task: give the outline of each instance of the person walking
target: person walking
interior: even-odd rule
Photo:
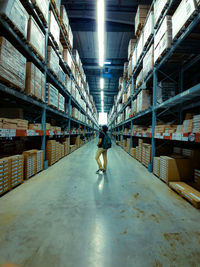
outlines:
[[[105,124],[104,127],[103,125],[100,131],[99,140],[99,141],[97,145],[98,147],[95,158],[97,162],[99,168],[96,173],[98,174],[101,171],[106,172],[107,166],[107,148],[108,150],[111,146],[111,140],[109,136],[107,134],[108,128]],[[102,153],[104,163],[103,166],[100,160],[100,157]]]

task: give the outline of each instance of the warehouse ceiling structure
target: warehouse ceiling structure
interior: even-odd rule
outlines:
[[[101,99],[100,78],[103,74],[104,80],[104,112],[109,112],[113,105],[114,101],[114,97],[118,92],[119,77],[123,76],[123,68],[124,64],[127,60],[128,52],[128,44],[130,39],[134,37],[134,27],[135,15],[137,10],[138,4],[151,4],[151,0],[142,1],[132,0],[105,0],[105,7],[106,12],[105,17],[105,62],[110,63],[104,65],[103,69],[100,68],[98,62],[98,46],[97,23],[97,0],[62,0],[62,4],[66,7],[74,36],[74,49],[78,50],[80,55],[90,88],[90,92],[94,99],[98,112],[101,112]]]

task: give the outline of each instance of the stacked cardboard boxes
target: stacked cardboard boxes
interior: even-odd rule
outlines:
[[[136,159],[136,148],[130,148],[130,155],[134,158]]]
[[[9,165],[8,158],[2,158],[4,159],[0,159],[0,195],[4,194],[5,192],[9,191],[10,187],[9,169]]]
[[[48,160],[48,164],[49,166],[53,165],[56,161],[56,141],[54,140],[49,140],[48,142],[47,140],[46,151],[46,159]]]
[[[148,165],[151,161],[151,145],[149,144],[143,143],[142,146],[142,164],[146,167],[148,167]]]
[[[139,5],[137,11],[135,18],[135,35],[137,36],[142,29],[145,23],[147,15],[149,10],[149,6],[147,5]]]
[[[200,133],[200,115],[197,115],[193,117],[193,131],[191,132],[196,133]]]
[[[57,45],[58,46],[59,46],[60,36],[60,28],[53,13],[53,11],[50,11],[49,24],[49,31],[51,34],[53,38]]]
[[[47,66],[58,78],[59,76],[59,70],[60,72],[59,63],[59,58],[54,49],[52,48],[54,47],[48,46],[47,53]]]
[[[40,16],[43,20],[45,24],[48,24],[48,21],[49,17],[48,19],[49,9],[49,0],[32,0],[33,4],[37,7],[37,11],[39,9]]]
[[[143,60],[143,77],[146,78],[149,73],[153,70],[154,64],[154,45],[152,45],[146,54]]]
[[[54,86],[49,83],[48,86],[48,105],[52,106],[56,108],[58,108],[58,91]]]
[[[24,160],[22,155],[15,155],[17,156],[12,156],[8,158],[9,162],[9,166],[10,182],[10,189],[14,188],[17,185],[22,183],[23,181],[23,173],[24,167],[23,169],[24,164]]]
[[[154,157],[153,164],[153,171],[154,175],[157,175],[155,176],[160,177],[160,157]]]
[[[24,177],[25,179],[29,179],[31,177],[36,174],[37,165],[36,158],[36,151],[34,150],[31,150],[23,152],[24,160]]]
[[[170,0],[156,0],[154,4],[154,22],[156,26],[158,22],[159,22],[160,18],[163,13],[164,10],[168,4]]]
[[[0,118],[1,128],[6,129],[19,129],[24,130],[28,129],[28,121],[19,119],[14,119]]]
[[[138,113],[149,108],[151,105],[151,98],[149,90],[143,90],[138,94],[137,101],[137,113]]]

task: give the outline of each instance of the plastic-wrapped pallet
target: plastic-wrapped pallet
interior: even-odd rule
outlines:
[[[54,47],[48,46],[47,55],[47,67],[53,71],[56,76],[59,76],[59,58],[54,49],[52,48]]]
[[[47,24],[48,24],[48,20],[49,8],[49,0],[32,0],[32,1],[37,8],[39,8],[40,12],[41,12],[44,19]]]
[[[154,63],[156,63],[160,57],[162,57],[164,51],[165,51],[171,47],[172,41],[172,33],[171,18],[170,16],[166,16],[162,24],[155,37],[154,52]]]
[[[27,62],[26,69],[26,85],[25,92],[29,95],[34,96],[44,102],[45,100],[45,77],[43,73],[31,62]]]
[[[176,10],[173,16],[172,17],[172,38],[174,39],[180,31],[185,24],[187,23],[190,18],[194,13],[197,9],[196,3],[195,0],[182,0],[180,4]]]
[[[144,41],[143,39],[144,46],[146,45],[149,40],[150,36],[152,36],[154,32],[154,16],[153,12],[150,12],[150,13],[146,22],[144,29]]]
[[[143,26],[144,26],[147,15],[149,11],[149,5],[139,5],[137,11],[135,18],[135,34],[136,36],[141,29],[142,31]]]
[[[137,62],[138,62],[143,52],[144,44],[144,35],[142,32],[141,34],[137,44],[137,49],[136,47],[137,51]]]
[[[1,0],[0,3],[0,14],[6,16],[12,23],[20,32],[26,39],[27,37],[27,32],[28,22],[29,16],[27,12],[19,0]]]
[[[60,111],[65,112],[65,97],[63,97],[59,92],[59,99],[58,108]]]
[[[9,176],[9,165],[8,158],[4,158],[0,159],[0,195],[4,194],[5,192],[9,191],[10,187],[9,186],[10,181]]]
[[[136,43],[136,39],[132,39],[129,41],[128,50],[128,60],[130,60],[133,54],[133,50],[135,49]]]
[[[28,28],[28,32],[27,39],[29,43],[39,55],[42,59],[43,61],[45,57],[45,36],[43,32],[42,31],[39,26],[33,18],[32,16],[29,17]]]
[[[56,108],[58,108],[58,91],[53,85],[49,84],[48,85],[48,105],[52,106]]]
[[[138,113],[149,108],[151,105],[151,97],[148,90],[143,90],[138,94],[137,101],[137,113]]]
[[[154,21],[156,26],[158,22],[163,13],[164,10],[168,4],[170,0],[156,0],[154,4]]]
[[[160,177],[160,157],[154,157],[153,164],[153,171],[154,175],[157,175],[155,176]]]
[[[49,31],[52,35],[54,39],[57,44],[58,45],[59,45],[60,37],[60,29],[58,24],[52,11],[50,11],[49,29]]]
[[[153,70],[154,64],[154,45],[152,45],[146,54],[143,60],[143,77],[146,78],[149,73]]]
[[[137,88],[142,84],[143,80],[143,68],[138,75],[136,81],[136,88]]]
[[[26,64],[26,59],[10,42],[3,37],[0,37],[0,80],[6,81],[7,82],[18,88],[22,91],[24,91],[25,87]]]

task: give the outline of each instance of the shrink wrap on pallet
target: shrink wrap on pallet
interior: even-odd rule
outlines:
[[[67,13],[67,12],[64,5],[61,5],[61,16],[60,14],[61,18],[61,19],[67,32],[68,32],[69,23],[69,19]]]
[[[144,79],[153,69],[154,65],[154,45],[152,45],[146,54],[143,60],[143,75]]]
[[[65,97],[64,97],[59,93],[58,109],[61,111],[65,112]]]
[[[149,5],[139,5],[137,11],[135,18],[135,32],[136,36],[139,30],[140,31],[144,25],[149,9]]]
[[[163,36],[167,33],[170,37],[172,34],[172,17],[170,16],[166,16],[157,32],[154,39],[154,47],[156,48],[161,40],[162,40]]]
[[[56,108],[58,108],[58,91],[53,85],[49,84],[48,85],[48,105],[52,106]]]
[[[146,22],[144,29],[144,42],[143,40],[144,45],[146,45],[148,40],[149,40],[150,36],[152,36],[154,32],[154,16],[153,12],[150,12],[150,13]]]
[[[58,45],[59,45],[60,35],[60,29],[58,24],[52,11],[50,11],[49,27],[49,31],[52,35],[54,39],[57,44]]]
[[[155,25],[158,23],[159,19],[163,13],[164,10],[168,4],[170,0],[156,0],[154,4],[154,21]]]
[[[52,48],[54,47],[48,46],[47,53],[47,67],[52,70],[57,77],[59,76],[59,58],[54,49]]]
[[[26,69],[26,83],[25,92],[29,95],[34,96],[38,99],[42,100],[44,103],[45,99],[45,77],[43,73],[32,63],[31,62],[27,62]]]
[[[39,26],[33,18],[32,16],[29,17],[28,28],[28,34],[27,39],[29,43],[39,55],[44,61],[45,55],[45,36],[43,32],[42,31]]]
[[[49,0],[32,0],[32,1],[37,8],[39,8],[39,9],[43,16],[46,23],[48,23],[49,6]]]
[[[0,37],[0,80],[7,82],[12,85],[15,86],[21,90],[24,91],[25,87],[25,83],[26,65],[26,59],[10,42],[3,37]]]
[[[137,62],[138,62],[143,52],[144,44],[144,35],[143,32],[140,36],[140,37],[137,44]]]
[[[1,0],[0,3],[0,14],[6,16],[11,22],[20,32],[26,39],[27,37],[27,32],[28,22],[29,16],[27,12],[19,0]]]
[[[196,10],[196,4],[195,0],[182,0],[180,4],[172,17],[172,38],[174,39],[182,28],[188,21],[192,15],[193,15]]]

